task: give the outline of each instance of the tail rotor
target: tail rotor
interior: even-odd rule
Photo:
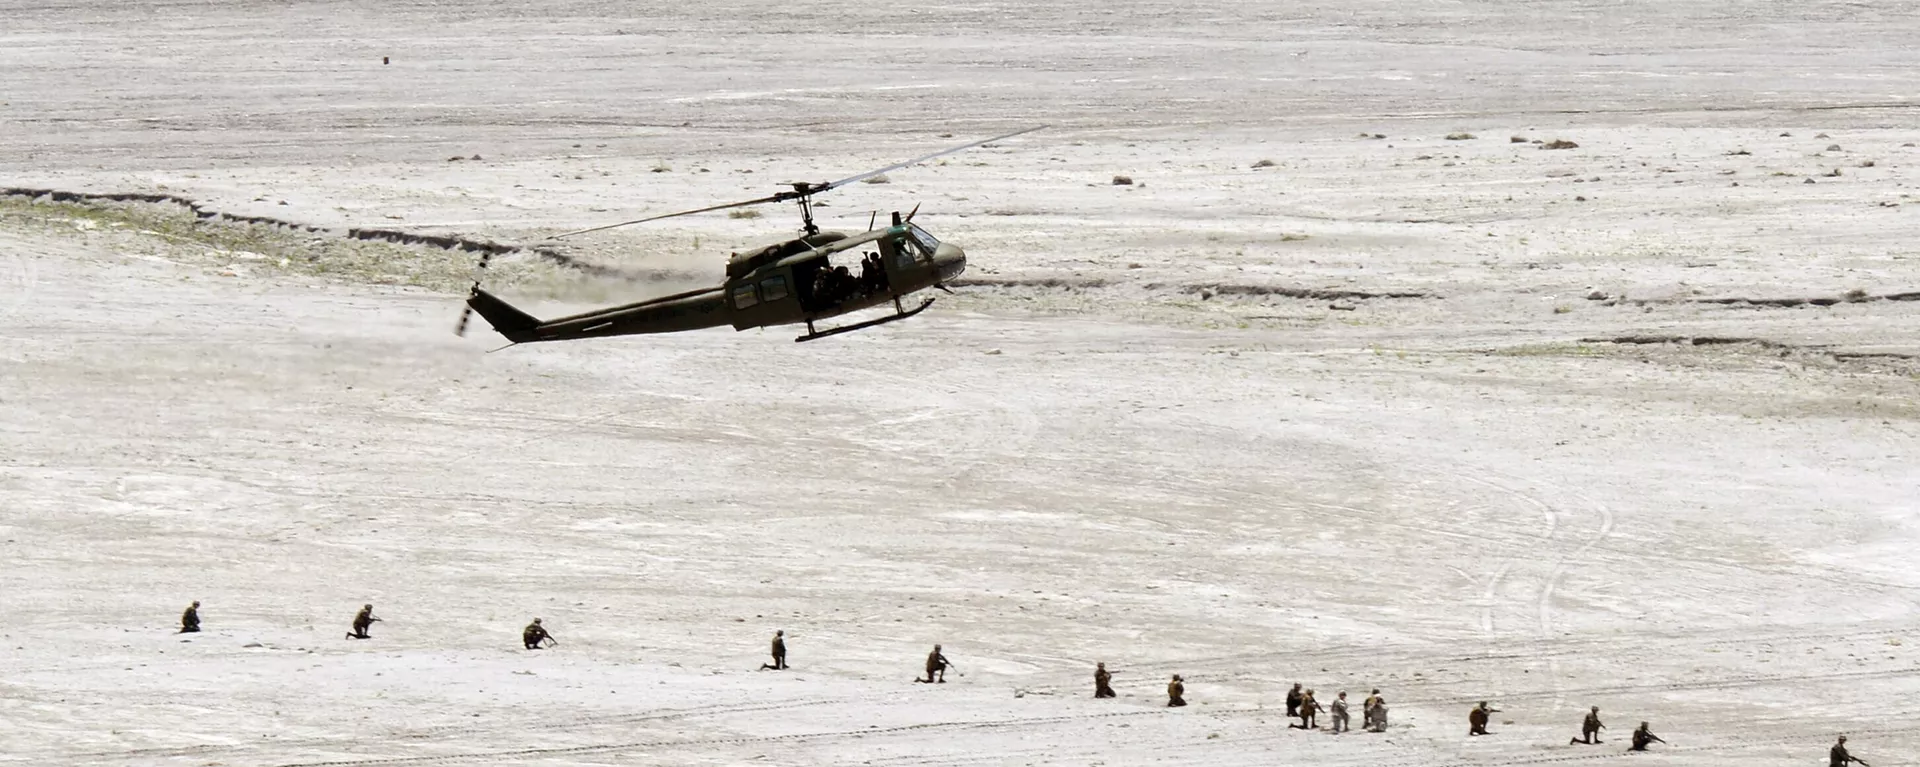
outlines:
[[[470,298],[478,294],[485,270],[494,254],[490,251],[483,253],[474,273],[474,282],[469,294]],[[456,336],[464,337],[470,318],[474,311],[473,307],[470,301],[464,307],[456,328]]]

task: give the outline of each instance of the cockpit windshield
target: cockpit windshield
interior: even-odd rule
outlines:
[[[935,237],[915,224],[908,224],[910,239],[925,259],[931,259],[940,243]]]

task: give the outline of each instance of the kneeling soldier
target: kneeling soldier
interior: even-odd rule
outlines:
[[[535,618],[523,631],[523,643],[528,650],[534,650],[541,649],[543,643],[550,643],[557,646],[557,640],[553,639],[543,626],[541,618]]]
[[[1582,737],[1570,739],[1570,744],[1594,744],[1603,742],[1598,739],[1599,731],[1605,728],[1598,715],[1599,708],[1595,705],[1585,717],[1582,726]]]
[[[352,623],[352,631],[345,637],[349,639],[370,639],[369,629],[372,622],[378,622],[382,619],[373,616],[371,612],[372,608],[371,604],[367,604],[357,613]]]
[[[1632,733],[1632,743],[1630,747],[1630,751],[1646,751],[1648,746],[1653,742],[1666,742],[1650,732],[1649,723],[1643,721],[1637,730]]]

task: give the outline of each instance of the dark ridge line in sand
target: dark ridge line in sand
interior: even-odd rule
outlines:
[[[425,246],[491,255],[530,253],[541,259],[597,277],[613,277],[636,281],[656,281],[686,278],[688,274],[663,269],[633,271],[584,262],[549,246],[520,246],[456,235],[435,235],[376,228],[349,228],[343,231],[266,216],[238,215],[215,210],[189,198],[170,194],[146,193],[88,193],[49,189],[18,187],[0,187],[0,197],[19,197],[36,200],[92,205],[114,202],[130,202],[177,205],[187,208],[200,220],[284,228],[291,231],[337,234],[349,239],[386,241],[397,244]]]
[[[1414,291],[1367,291],[1332,289],[1320,289],[1248,284],[1182,284],[1151,282],[1140,286],[1149,290],[1171,288],[1183,293],[1201,295],[1206,298],[1215,295],[1279,296],[1292,298],[1318,300],[1436,298],[1433,294]],[[1100,278],[1058,277],[1014,278],[986,277],[962,277],[948,283],[955,287],[1050,288],[1075,289],[1094,289],[1114,286],[1119,283]]]
[[[1732,305],[1741,304],[1760,307],[1780,307],[1784,308],[1810,305],[1824,307],[1847,303],[1861,303],[1884,300],[1891,301],[1920,301],[1920,290],[1882,295],[1861,295],[1850,297],[1810,297],[1764,298],[1736,297],[1688,299],[1690,303],[1722,305]]]
[[[1786,344],[1765,339],[1752,337],[1702,336],[1661,335],[1627,335],[1611,337],[1591,337],[1578,339],[1578,343],[1601,343],[1627,345],[1688,344],[1696,346],[1751,344],[1765,348],[1786,349],[1809,348]]]
[[[1920,354],[1888,352],[1855,352],[1833,351],[1823,346],[1789,344],[1755,337],[1658,335],[1627,335],[1610,337],[1591,337],[1578,339],[1577,343],[1631,345],[1646,345],[1669,344],[1698,346],[1753,345],[1761,348],[1788,351],[1804,351],[1827,355],[1837,360],[1864,360],[1877,359],[1900,360],[1920,360]]]
[[[946,283],[955,287],[1052,288],[1100,288],[1110,286],[1110,281],[1099,278],[1053,277],[1017,278],[985,277],[961,277]]]
[[[1417,291],[1361,291],[1357,290],[1296,288],[1280,286],[1223,283],[1219,284],[1192,284],[1179,286],[1180,291],[1188,293],[1210,293],[1220,295],[1280,296],[1294,298],[1320,300],[1362,299],[1417,299],[1438,298],[1433,294]],[[1148,288],[1159,287],[1150,284]]]

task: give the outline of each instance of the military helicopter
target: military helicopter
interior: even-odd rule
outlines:
[[[935,301],[929,297],[909,310],[901,298],[930,287],[949,291],[944,284],[966,270],[966,256],[959,246],[942,242],[912,220],[919,206],[905,215],[893,211],[889,225],[856,235],[820,230],[813,219],[813,196],[858,181],[957,152],[1040,130],[1040,126],[955,147],[827,183],[792,182],[790,188],[765,197],[644,218],[553,235],[554,239],[683,216],[770,203],[797,202],[802,220],[801,237],[730,255],[724,284],[549,320],[535,318],[474,284],[456,332],[463,335],[471,313],[477,312],[513,344],[639,334],[668,333],[730,325],[737,330],[803,322],[808,331],[795,339],[797,343],[877,326],[918,315]],[[894,312],[879,318],[826,329],[817,328],[815,322],[890,303]],[[846,263],[858,252],[857,272]]]

